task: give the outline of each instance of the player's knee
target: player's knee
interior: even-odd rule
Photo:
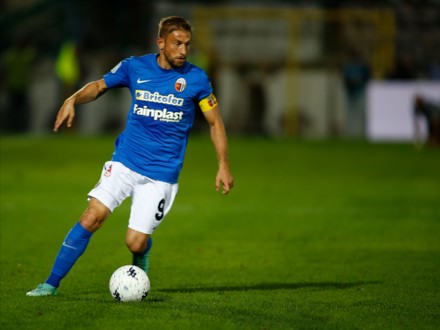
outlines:
[[[129,249],[132,253],[143,253],[146,249],[147,245],[147,241],[144,237],[128,236],[126,238],[126,244]]]
[[[129,249],[132,253],[137,253],[141,254],[142,253],[146,250],[148,241],[149,235],[138,231],[131,228],[128,228],[126,234],[126,244]]]
[[[104,207],[98,207],[95,205],[90,204],[89,206],[83,214],[80,220],[81,225],[85,228],[91,232],[93,232],[100,228],[109,214],[109,210]]]

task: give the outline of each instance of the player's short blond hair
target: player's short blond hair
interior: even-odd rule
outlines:
[[[158,36],[159,37],[165,39],[169,36],[168,35],[177,30],[181,30],[186,31],[191,33],[192,31],[192,27],[190,23],[184,18],[177,16],[170,16],[168,17],[162,18],[159,23]]]

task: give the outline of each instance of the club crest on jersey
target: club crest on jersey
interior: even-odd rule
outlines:
[[[185,90],[186,86],[186,80],[184,78],[180,78],[176,81],[175,86],[175,88],[177,92],[183,92]]]
[[[109,177],[111,176],[112,168],[112,164],[108,165],[110,166],[105,166],[104,169],[104,175],[105,177]]]

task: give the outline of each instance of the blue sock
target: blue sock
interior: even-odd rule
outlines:
[[[90,240],[92,233],[88,231],[78,222],[69,232],[66,237],[58,253],[50,275],[46,282],[54,287],[58,287],[61,280],[65,277],[79,257],[83,254]]]
[[[152,246],[152,238],[150,235],[149,238],[147,242],[147,246],[145,251],[144,254],[148,253]]]
[[[144,270],[147,274],[149,270],[149,252],[152,246],[152,237],[150,236],[147,242],[147,244],[146,248],[143,252],[139,254],[133,253],[133,259],[132,263],[137,266]]]

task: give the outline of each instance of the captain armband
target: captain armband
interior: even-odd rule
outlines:
[[[199,105],[202,111],[205,112],[210,110],[216,106],[217,105],[217,101],[215,96],[211,93],[209,96],[203,99],[199,102]]]

